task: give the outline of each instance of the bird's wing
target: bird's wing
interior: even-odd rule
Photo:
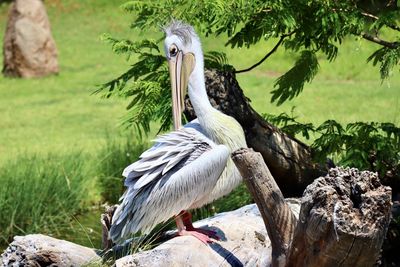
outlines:
[[[196,202],[212,191],[229,158],[229,150],[223,145],[217,145],[197,130],[189,127],[159,137],[156,144],[141,155],[139,160],[126,168],[122,174],[126,176],[125,185],[127,189],[122,198],[122,202],[114,214],[112,226],[110,230],[111,238],[116,242],[120,241],[131,233],[135,233],[139,231],[148,232],[156,225],[167,220],[173,216],[178,214],[183,210],[188,209]]]

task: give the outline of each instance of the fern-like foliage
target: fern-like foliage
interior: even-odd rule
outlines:
[[[348,1],[304,0],[294,1],[288,0],[248,1],[226,0],[205,0],[201,1],[175,0],[156,1],[148,0],[127,1],[122,8],[135,16],[130,27],[145,30],[155,28],[159,29],[174,18],[188,22],[196,27],[197,31],[207,35],[226,35],[226,45],[236,48],[250,47],[262,40],[268,41],[272,38],[278,38],[285,49],[297,54],[298,58],[293,67],[276,80],[271,100],[279,105],[288,100],[292,99],[302,92],[306,83],[311,82],[319,70],[317,56],[323,55],[332,62],[336,57],[342,42],[347,36],[357,36],[381,45],[367,60],[379,67],[382,79],[386,79],[394,69],[399,67],[400,59],[400,42],[395,40],[380,40],[379,36],[380,30],[391,30],[399,32],[399,8],[392,5],[389,0],[386,6],[372,1],[372,6],[367,9],[362,1]],[[170,123],[169,82],[164,58],[159,49],[160,43],[152,40],[133,41],[116,39],[107,34],[102,38],[111,44],[114,53],[126,55],[127,59],[135,58],[133,65],[124,73],[99,88],[107,97],[114,95],[132,98],[131,103],[128,107],[129,114],[126,121],[142,132],[148,132],[151,120],[161,122],[161,130],[167,129]],[[207,67],[234,71],[233,67],[228,64],[225,55],[219,52],[211,52],[205,58]],[[367,13],[379,4],[379,12],[372,14]]]
[[[176,1],[167,0],[165,1],[130,1],[123,5],[124,9],[137,15],[131,26],[142,29],[166,24],[173,18],[188,21],[204,33],[217,35],[226,34],[228,38],[226,44],[235,47],[249,47],[257,43],[261,40],[267,40],[272,37],[279,37],[291,33],[285,44],[286,48],[295,51],[306,50],[319,51],[326,55],[329,60],[334,60],[338,52],[338,47],[346,36],[352,35],[361,36],[367,30],[377,37],[381,29],[390,29],[399,30],[398,22],[400,13],[399,9],[391,7],[381,11],[377,14],[367,14],[361,0],[360,3],[349,1],[329,1],[319,0],[313,1],[303,0],[297,1],[283,0],[256,1],[214,0],[194,1],[180,0]],[[381,52],[388,53],[386,57],[393,57],[393,50],[390,54],[388,49]],[[389,49],[395,49],[399,45],[394,45]],[[395,63],[387,66],[394,67]]]
[[[305,50],[301,54],[300,58],[296,62],[294,67],[276,80],[275,84],[276,89],[272,91],[272,95],[271,102],[277,101],[278,106],[286,101],[291,99],[298,95],[303,89],[306,82],[310,82],[314,77],[318,70],[319,66],[317,58],[314,52]]]
[[[341,165],[355,167],[366,170],[377,171],[381,177],[388,179],[397,179],[398,184],[400,180],[400,128],[391,123],[365,122],[358,122],[342,125],[334,120],[328,120],[324,122],[319,126],[315,126],[311,123],[302,123],[297,120],[292,111],[291,115],[284,113],[278,115],[264,114],[264,118],[270,122],[280,127],[283,131],[292,136],[296,137],[300,134],[307,139],[312,140],[311,147],[315,161],[324,162],[328,157],[333,158]],[[393,183],[393,181],[385,181],[389,183]]]
[[[294,107],[292,110],[292,114],[290,115],[286,113],[282,113],[278,115],[267,114],[263,114],[264,119],[273,124],[279,126],[281,130],[293,138],[300,134],[309,141],[311,134],[315,133],[315,129],[312,123],[302,123],[296,120],[298,119],[293,115]]]
[[[312,145],[317,157],[321,158],[327,155],[331,155],[335,156],[340,160],[339,163],[343,165],[352,166],[362,169],[367,169],[378,172],[381,177],[387,177],[391,178],[396,175],[396,179],[400,179],[400,155],[399,151],[400,147],[400,129],[391,123],[383,123],[373,122],[367,123],[363,122],[349,123],[344,127],[340,126],[341,130],[333,133],[325,129],[317,129],[321,137],[316,139]],[[339,126],[335,126],[337,130]]]
[[[171,121],[172,114],[171,109],[169,77],[168,70],[165,61],[165,57],[161,55],[158,46],[154,41],[146,40],[137,42],[133,42],[129,40],[119,40],[105,35],[103,39],[110,43],[114,52],[128,54],[128,56],[134,54],[138,56],[138,61],[134,64],[124,73],[112,80],[100,86],[97,92],[102,92],[106,98],[115,95],[131,99],[126,109],[130,111],[125,121],[126,125],[133,125],[139,134],[150,132],[150,121],[162,121],[161,131],[169,128]]]
[[[388,77],[391,71],[394,67],[400,63],[400,44],[397,48],[393,49],[392,49],[385,47],[381,48],[376,51],[368,58],[368,62],[372,61],[373,66],[380,64],[380,75],[382,79],[382,80]]]

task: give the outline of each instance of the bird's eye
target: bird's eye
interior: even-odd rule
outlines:
[[[177,47],[174,45],[172,45],[169,50],[170,56],[173,57],[177,55],[178,51]]]

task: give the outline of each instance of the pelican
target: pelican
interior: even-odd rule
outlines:
[[[177,235],[192,235],[205,243],[212,242],[210,238],[218,238],[214,232],[193,227],[189,210],[201,207],[231,192],[243,179],[230,157],[231,152],[243,147],[247,147],[243,131],[239,123],[233,118],[224,114],[212,107],[206,93],[204,73],[204,63],[200,40],[192,26],[174,20],[165,30],[166,36],[164,46],[171,79],[173,115],[175,131],[158,137],[154,145],[140,156],[139,160],[125,168],[124,173],[126,190],[121,198],[121,202],[113,217],[110,232],[111,239],[116,243],[120,243],[130,235],[139,231],[145,234],[149,232],[158,224],[174,217],[177,225]],[[198,119],[181,127],[181,115],[184,108],[184,98],[187,90]]]

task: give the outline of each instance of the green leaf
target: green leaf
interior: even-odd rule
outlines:
[[[304,50],[301,54],[300,58],[296,62],[294,66],[287,72],[283,75],[277,79],[274,86],[276,89],[272,91],[271,103],[277,101],[277,105],[281,105],[283,103],[287,100],[291,100],[300,93],[303,89],[306,82],[311,82],[318,70],[319,66],[317,58],[314,52],[308,50]]]
[[[209,52],[205,54],[204,59],[205,67],[209,69],[213,69],[224,70],[232,71],[233,70],[233,66],[229,65],[228,60],[225,53],[216,51],[209,51]]]
[[[383,80],[389,77],[390,73],[394,67],[400,64],[400,43],[398,43],[398,47],[394,49],[386,47],[381,48],[377,50],[372,54],[368,57],[367,62],[368,62],[372,61],[373,66],[380,64],[380,75],[382,80]]]

